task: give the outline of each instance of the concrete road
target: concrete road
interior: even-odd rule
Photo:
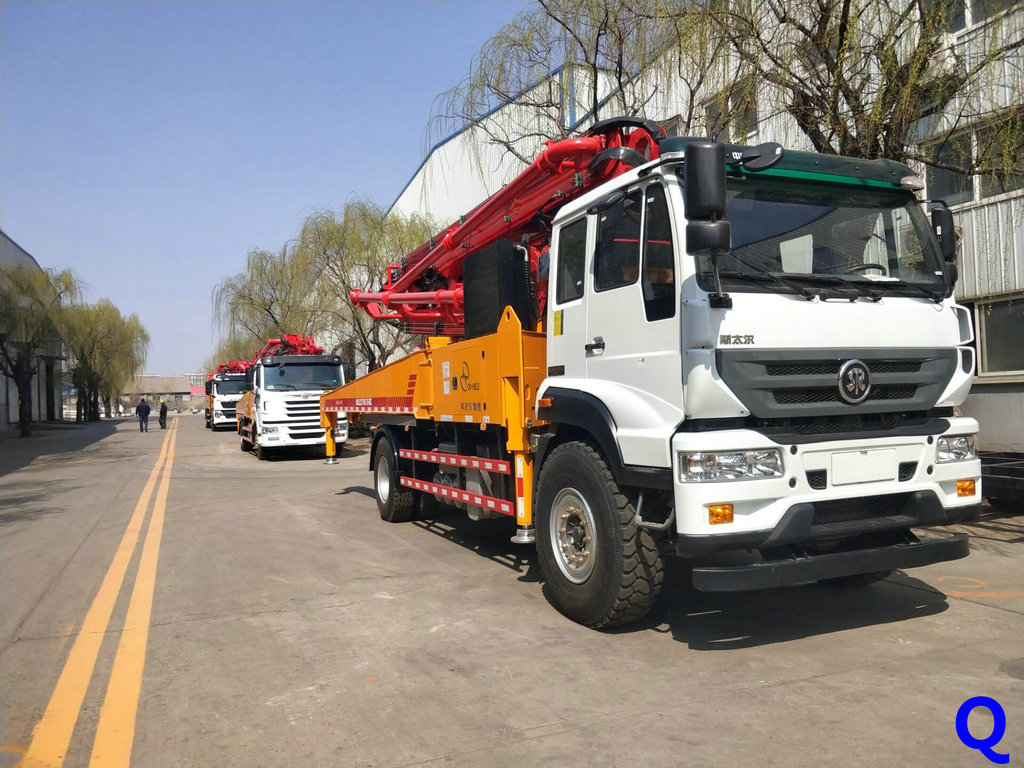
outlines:
[[[205,431],[201,416],[181,416],[169,431],[140,434],[132,421],[42,430],[34,438],[0,440],[0,765],[281,766],[372,765],[690,765],[881,766],[990,765],[986,757],[957,740],[954,723],[958,706],[971,696],[992,696],[1007,710],[1007,731],[995,750],[1024,765],[1023,518],[987,516],[971,527],[974,551],[968,559],[900,574],[869,588],[845,592],[818,586],[742,594],[707,595],[692,591],[686,570],[671,562],[659,606],[642,625],[601,634],[561,618],[545,599],[533,550],[511,546],[507,520],[473,523],[457,512],[434,521],[390,525],[378,520],[364,442],[353,441],[338,466],[325,466],[316,454],[261,462],[239,449],[236,435]],[[968,721],[977,738],[993,728],[991,713],[979,708]]]

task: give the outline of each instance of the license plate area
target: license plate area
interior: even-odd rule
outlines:
[[[831,482],[834,486],[891,480],[895,480],[897,476],[897,460],[896,451],[892,449],[877,449],[846,452],[833,454],[831,464]]]

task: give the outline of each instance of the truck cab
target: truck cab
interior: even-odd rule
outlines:
[[[714,590],[793,584],[825,577],[891,570],[889,560],[849,551],[894,546],[911,553],[943,559],[966,554],[966,540],[919,543],[908,530],[911,526],[953,523],[973,513],[980,499],[980,465],[974,448],[977,421],[955,415],[971,384],[975,363],[969,312],[953,302],[950,271],[932,227],[906,180],[911,170],[890,161],[860,161],[791,152],[776,166],[759,172],[730,164],[718,211],[701,191],[719,183],[700,176],[699,160],[684,159],[688,140],[665,140],[659,163],[637,169],[563,207],[554,220],[547,320],[547,375],[538,393],[537,419],[550,421],[549,446],[581,432],[596,442],[618,483],[636,489],[635,505],[642,520],[669,534],[679,555],[702,557],[731,549],[761,553],[761,562],[749,568],[697,568],[694,586]],[[540,521],[537,536],[564,573],[587,568],[582,547],[558,547],[560,524],[546,533]],[[716,249],[702,247],[716,225],[732,229]],[[805,556],[833,551],[845,557],[829,561]],[[562,502],[584,510],[586,498]]]
[[[246,376],[242,373],[222,373],[215,374],[206,381],[206,407],[205,411],[206,427],[215,430],[236,425],[236,403],[247,390]]]
[[[248,368],[245,375],[249,391],[239,405],[238,426],[241,450],[253,450],[261,460],[272,450],[304,446],[325,446],[326,434],[320,423],[320,397],[325,392],[345,384],[341,359],[335,355],[282,354],[263,356]],[[341,447],[348,438],[348,422],[346,414],[341,414],[333,431],[334,441]]]

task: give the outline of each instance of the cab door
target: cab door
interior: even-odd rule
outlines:
[[[631,190],[622,202],[597,214],[591,262],[585,338],[582,345],[589,387],[612,410],[624,459],[627,463],[663,466],[670,464],[667,438],[683,417],[678,270],[679,256],[667,190],[659,180]]]
[[[584,348],[587,329],[587,277],[593,241],[588,224],[590,217],[582,215],[577,219],[564,224],[556,230],[552,242],[552,269],[549,278],[549,291],[547,315],[547,358],[549,383],[554,386],[569,386],[568,379],[586,379],[587,372]]]

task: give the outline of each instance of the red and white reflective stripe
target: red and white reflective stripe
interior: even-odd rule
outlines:
[[[345,411],[358,413],[362,412],[413,413],[413,397],[402,397],[334,398],[323,401],[323,408],[324,412],[336,412]]]
[[[510,502],[493,497],[474,493],[445,485],[441,485],[404,476],[400,476],[399,481],[402,486],[437,495],[509,515],[513,515],[513,508]]]
[[[445,465],[475,469],[506,474],[511,474],[511,467],[509,461],[497,460],[431,451],[420,451],[409,449],[399,449],[399,456],[403,458]]]
[[[518,455],[515,460],[516,472],[517,518],[525,518],[524,478],[524,458]]]

